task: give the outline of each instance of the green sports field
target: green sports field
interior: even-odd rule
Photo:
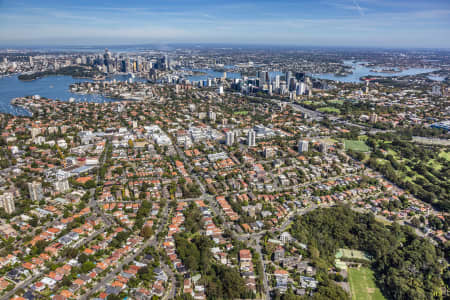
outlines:
[[[349,275],[349,279],[350,287],[352,295],[352,300],[385,300],[385,297],[381,293],[379,289],[375,284],[373,272],[368,268],[364,268],[362,267],[358,269],[354,268],[348,269]]]
[[[322,108],[318,108],[317,111],[325,113],[335,114],[339,114],[340,112],[340,110],[336,108],[332,107],[320,107]]]
[[[235,115],[247,115],[248,113],[248,111],[236,111],[232,113]]]
[[[350,150],[362,152],[366,152],[370,151],[370,148],[366,145],[364,141],[356,140],[345,140],[344,142],[346,151],[347,150]]]

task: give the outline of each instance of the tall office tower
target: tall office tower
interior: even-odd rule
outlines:
[[[275,88],[278,89],[280,88],[280,75],[276,75],[275,80]]]
[[[70,188],[69,183],[67,179],[62,179],[64,180],[59,180],[54,182],[53,184],[54,184],[55,191],[59,193],[64,193],[70,190]]]
[[[105,61],[111,60],[112,56],[110,51],[107,49],[105,49],[105,52],[103,56]]]
[[[285,83],[281,83],[283,84],[280,84],[280,94],[284,95],[288,93],[288,91],[287,87]]]
[[[166,54],[164,58],[165,66],[164,64],[165,70],[170,70],[170,61],[168,55]]]
[[[249,147],[255,147],[256,145],[256,134],[254,130],[252,129],[251,128],[248,132],[247,137],[247,143]]]
[[[296,91],[296,96],[302,95],[301,90],[300,84],[298,83],[296,84],[295,93]]]
[[[293,77],[290,78],[289,87],[290,89],[288,90],[293,91],[295,92],[296,84],[296,79]]]
[[[290,84],[292,76],[292,72],[291,71],[287,71],[285,75],[286,79],[287,90],[289,91],[291,87],[290,88]]]
[[[305,73],[297,72],[296,71],[295,76],[296,80],[300,81],[304,81],[305,77]]]
[[[28,57],[29,61],[29,63],[32,67],[33,65],[33,57],[31,56]]]
[[[136,72],[140,72],[140,71],[142,67],[141,60],[140,62],[140,58],[139,56],[136,60]]]
[[[107,72],[110,73],[114,73],[115,71],[114,65],[110,63],[106,66],[107,68]]]
[[[272,91],[275,92],[279,93],[277,92],[279,92],[279,88],[276,87],[276,83],[277,82],[273,81],[270,86],[272,87]]]
[[[39,201],[43,199],[43,194],[42,187],[41,183],[33,181],[34,182],[28,183],[28,188],[31,200],[34,201]]]
[[[301,82],[297,84],[297,89],[296,94],[299,95],[304,95],[306,91],[306,84],[303,82]]]
[[[258,73],[259,83],[260,81],[260,86],[263,86],[268,80],[268,72],[266,71],[259,71]]]
[[[208,114],[208,118],[211,120],[209,121],[215,122],[216,120],[216,113],[213,111],[209,111]]]
[[[301,153],[306,152],[308,151],[309,143],[308,141],[304,140],[299,140],[298,145],[298,152]]]
[[[235,139],[235,135],[233,131],[228,131],[226,134],[226,145],[228,146],[232,146],[234,143]]]
[[[9,214],[13,213],[15,210],[14,196],[13,193],[9,192],[6,192],[2,195],[0,195],[0,207],[4,208],[5,212]]]

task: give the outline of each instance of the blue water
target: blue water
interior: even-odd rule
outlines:
[[[431,80],[436,81],[444,81],[446,77],[444,76],[432,75],[428,75],[430,76],[426,76]]]
[[[70,85],[77,82],[93,81],[89,79],[72,78],[71,76],[49,76],[31,81],[24,81],[18,80],[17,75],[16,76],[2,77],[0,79],[0,112],[13,114],[14,115],[30,115],[27,111],[21,108],[13,106],[9,103],[13,98],[26,96],[39,95],[46,98],[58,100],[67,101],[71,98],[74,98],[76,102],[111,102],[116,100],[99,95],[83,95],[72,93],[68,90]],[[107,79],[108,80],[114,79],[123,81],[128,79],[129,77],[125,75],[118,75]],[[142,81],[145,79],[134,78],[133,81]]]
[[[358,62],[354,63],[351,61],[344,61],[344,64],[352,67],[353,74],[351,74],[344,76],[337,76],[334,74],[314,74],[313,77],[321,79],[333,80],[335,81],[356,83],[360,82],[360,78],[368,75],[386,77],[403,76],[414,75],[436,71],[437,69],[416,68],[412,68],[404,70],[400,72],[395,73],[375,72],[370,71],[375,67],[367,67],[363,65],[366,62]]]

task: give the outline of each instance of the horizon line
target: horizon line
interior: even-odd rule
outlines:
[[[288,48],[317,48],[340,49],[370,49],[377,50],[375,49],[394,50],[445,50],[450,51],[450,47],[422,47],[400,46],[374,46],[366,45],[368,46],[345,45],[311,45],[289,44],[277,43],[279,44],[253,43],[227,43],[205,42],[150,42],[148,43],[121,43],[113,44],[109,43],[91,44],[58,44],[26,45],[17,44],[3,45],[0,44],[0,50],[28,49],[50,48],[55,48],[59,47],[64,48],[83,48],[90,49],[88,48],[119,47],[151,47],[174,46],[201,46],[220,47],[222,48],[227,46],[232,47],[259,47],[263,48],[265,47]]]

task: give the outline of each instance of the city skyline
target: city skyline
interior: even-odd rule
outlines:
[[[108,45],[186,43],[259,44],[276,45],[374,47],[437,48],[450,48],[450,41],[441,37],[450,36],[450,4],[446,1],[394,1],[396,2],[367,0],[285,1],[228,1],[224,3],[200,0],[188,2],[176,0],[165,3],[158,3],[151,1],[130,1],[126,2],[112,1],[106,4],[95,1],[40,1],[38,5],[30,1],[7,1],[0,1],[0,46],[71,45]]]

